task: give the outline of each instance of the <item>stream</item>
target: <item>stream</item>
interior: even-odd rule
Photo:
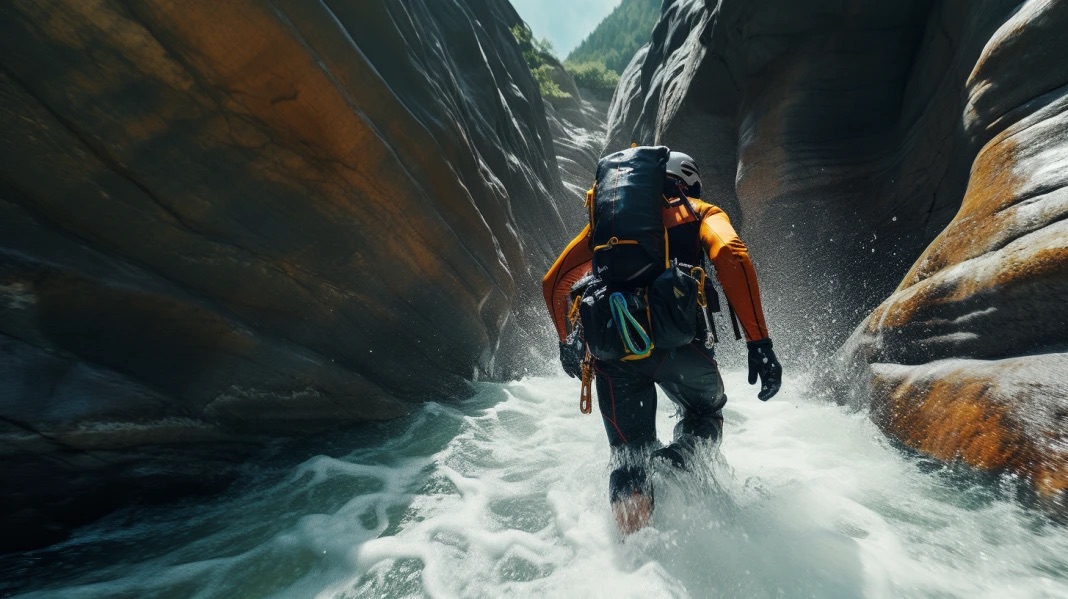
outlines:
[[[476,397],[452,404],[426,404],[404,419],[369,425],[294,468],[266,469],[221,497],[165,507],[126,509],[31,557],[54,562],[31,580],[18,581],[15,596],[28,598],[451,597],[976,597],[1068,597],[1068,531],[1014,501],[1014,482],[991,480],[935,464],[892,445],[863,414],[811,399],[804,380],[789,378],[781,394],[764,404],[741,372],[726,372],[725,438],[719,453],[689,475],[656,470],[657,507],[651,526],[623,540],[617,532],[607,502],[608,446],[599,416],[578,413],[578,381],[564,377],[532,378],[505,384],[480,383]],[[672,426],[670,402],[661,397],[657,426],[664,441]]]

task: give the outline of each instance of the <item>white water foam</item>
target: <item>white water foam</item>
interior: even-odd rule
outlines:
[[[577,413],[577,382],[563,377],[530,379],[503,385],[485,385],[478,397],[456,406],[429,405],[385,443],[359,449],[344,457],[316,457],[297,468],[286,482],[153,527],[125,529],[138,543],[159,542],[161,535],[177,535],[167,550],[114,564],[29,597],[639,597],[836,597],[961,596],[1068,597],[1068,531],[1006,499],[994,487],[919,468],[920,462],[891,447],[865,416],[809,400],[794,380],[772,402],[760,403],[741,373],[728,373],[725,437],[719,457],[689,477],[656,471],[657,506],[651,527],[621,541],[607,505],[608,447],[600,418]],[[662,398],[658,426],[664,441],[671,429],[669,402]],[[85,547],[119,533],[113,530],[72,540],[73,547]]]

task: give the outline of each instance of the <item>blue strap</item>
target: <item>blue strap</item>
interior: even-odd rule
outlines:
[[[627,309],[626,299],[621,292],[615,292],[610,295],[609,300],[613,319],[620,332],[626,348],[630,353],[639,356],[647,356],[651,350],[651,340],[641,325]],[[642,342],[642,350],[637,349],[631,336],[632,328]]]

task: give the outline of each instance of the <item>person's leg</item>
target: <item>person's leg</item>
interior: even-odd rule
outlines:
[[[609,480],[610,499],[620,530],[626,534],[636,531],[648,523],[653,506],[653,493],[648,480],[645,465],[649,449],[656,443],[655,420],[657,398],[653,381],[633,365],[625,362],[608,362],[596,361],[595,366],[598,404],[612,451],[612,470]]]
[[[654,453],[654,457],[666,459],[677,467],[685,467],[685,461],[700,443],[718,446],[722,438],[723,421],[721,410],[727,399],[724,393],[724,385],[712,353],[697,342],[677,349],[661,364],[653,376],[671,400],[679,407],[681,418],[674,428],[674,439],[672,443]]]

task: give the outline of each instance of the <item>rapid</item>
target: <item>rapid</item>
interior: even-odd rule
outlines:
[[[782,393],[764,404],[741,372],[726,372],[725,438],[719,453],[690,475],[654,472],[657,506],[651,527],[621,541],[607,505],[608,449],[600,417],[577,412],[578,383],[561,375],[500,384],[480,383],[478,395],[457,404],[427,404],[402,420],[368,426],[295,467],[259,472],[221,498],[186,502],[176,507],[132,509],[112,516],[37,557],[65,556],[42,576],[20,583],[16,596],[29,598],[152,597],[236,598],[475,597],[929,597],[974,596],[1068,597],[1068,531],[1015,501],[1012,482],[981,479],[934,464],[891,445],[864,414],[813,399],[803,380],[788,375]],[[673,423],[670,402],[661,397],[657,430],[665,441]]]

